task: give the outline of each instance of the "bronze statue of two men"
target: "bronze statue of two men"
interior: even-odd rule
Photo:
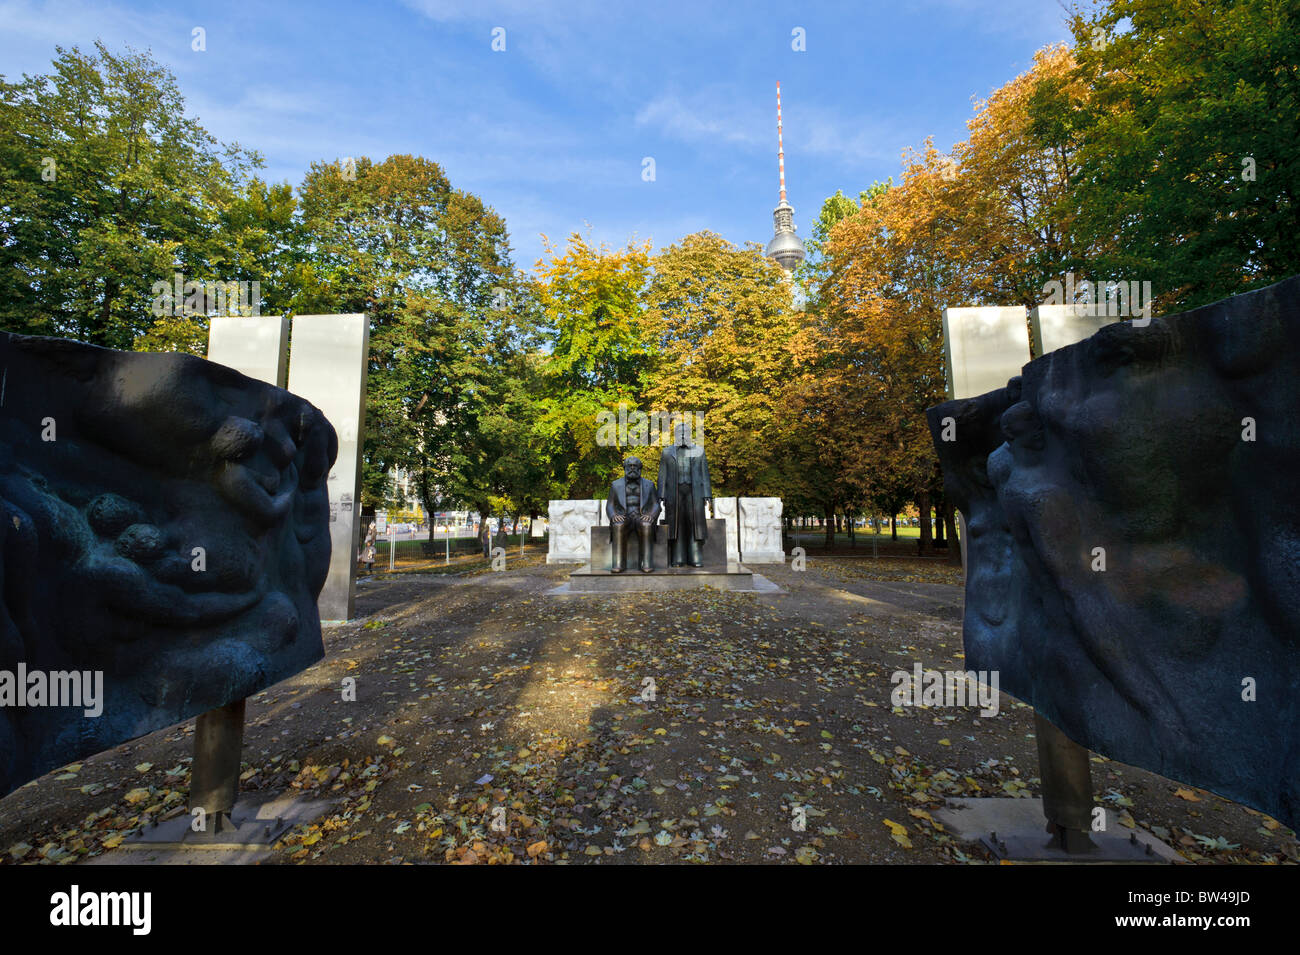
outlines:
[[[613,482],[605,510],[609,518],[612,550],[612,574],[626,571],[629,536],[637,534],[640,570],[644,573],[653,571],[653,548],[656,522],[662,506],[668,543],[668,560],[671,567],[702,567],[703,547],[707,538],[706,505],[713,499],[707,461],[702,446],[692,442],[687,425],[678,425],[675,431],[674,444],[662,450],[657,485],[641,476],[642,462],[633,456],[624,461],[625,476]]]

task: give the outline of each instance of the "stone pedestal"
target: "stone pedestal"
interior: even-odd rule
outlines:
[[[709,587],[722,590],[747,591],[771,588],[767,581],[764,588],[756,587],[753,573],[728,555],[726,548],[726,521],[719,519],[707,520],[708,534],[702,553],[703,567],[669,567],[667,562],[668,544],[665,524],[657,525],[653,553],[654,571],[644,574],[638,567],[635,541],[630,542],[627,569],[621,573],[612,573],[612,549],[608,526],[592,527],[588,530],[591,561],[569,575],[568,593],[658,592]]]
[[[782,500],[776,497],[756,498],[723,497],[715,499],[711,504],[710,535],[706,548],[705,562],[783,563],[785,557],[782,544]],[[608,526],[604,499],[550,500],[548,564],[563,563],[585,564],[592,560],[590,528]],[[609,561],[606,556],[597,559],[597,564]],[[656,554],[660,553],[660,541],[656,541]],[[663,532],[661,523],[658,537],[662,540]],[[712,530],[715,521],[720,529]]]
[[[742,565],[732,562],[727,564],[701,567],[659,568],[648,574],[630,569],[624,573],[614,574],[607,569],[595,569],[587,564],[569,575],[568,593],[660,592],[710,587],[721,590],[744,591],[756,590],[754,574]]]
[[[726,549],[725,522],[717,519],[707,521],[708,535],[703,548],[703,568],[683,568],[687,570],[700,570],[736,562],[734,554],[728,554]],[[612,566],[612,548],[608,524],[589,528],[589,567],[596,570],[609,571]],[[653,554],[653,565],[656,570],[668,569],[666,525],[660,524],[656,526]],[[635,537],[630,539],[628,550],[628,573],[641,574],[638,565]]]

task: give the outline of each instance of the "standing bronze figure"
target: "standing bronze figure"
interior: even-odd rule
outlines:
[[[612,482],[606,508],[610,523],[610,535],[613,562],[610,572],[621,573],[626,570],[628,539],[630,534],[636,534],[638,539],[640,569],[644,574],[653,571],[653,554],[654,526],[660,511],[660,499],[653,482],[641,477],[642,463],[637,457],[628,457],[624,463],[625,476]]]
[[[665,447],[661,456],[658,485],[664,503],[668,542],[669,565],[675,567],[684,566],[701,567],[703,563],[703,544],[707,537],[705,505],[713,499],[707,461],[703,447],[691,441],[688,426],[680,423],[675,429],[673,446]]]

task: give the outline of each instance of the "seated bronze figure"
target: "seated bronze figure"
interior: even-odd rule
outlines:
[[[628,457],[624,463],[625,476],[614,481],[611,486],[606,508],[610,523],[610,535],[612,555],[612,574],[626,571],[629,534],[637,534],[639,550],[639,567],[644,574],[653,571],[654,526],[660,512],[660,502],[654,483],[641,476],[642,463],[637,457]]]

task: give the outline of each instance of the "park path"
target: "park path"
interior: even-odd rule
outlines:
[[[805,573],[771,565],[757,569],[785,590],[775,595],[705,591],[639,595],[549,595],[569,570],[523,560],[496,574],[375,576],[359,585],[356,621],[325,631],[326,659],[248,701],[243,798],[290,795],[335,801],[329,814],[292,832],[265,860],[272,863],[876,862],[971,863],[988,861],[978,849],[955,841],[933,814],[949,796],[1032,796],[1039,785],[1031,711],[1004,695],[995,718],[970,708],[894,706],[892,676],[914,668],[962,669],[960,571],[932,562],[811,559]],[[151,820],[184,812],[193,722],[148,736],[45,777],[6,798],[0,813],[0,849],[6,861],[115,860],[123,836]],[[1094,786],[1122,823],[1164,833],[1189,858],[1211,861],[1285,861],[1296,857],[1295,835],[1244,807],[1095,756]],[[340,691],[355,679],[354,698]]]

